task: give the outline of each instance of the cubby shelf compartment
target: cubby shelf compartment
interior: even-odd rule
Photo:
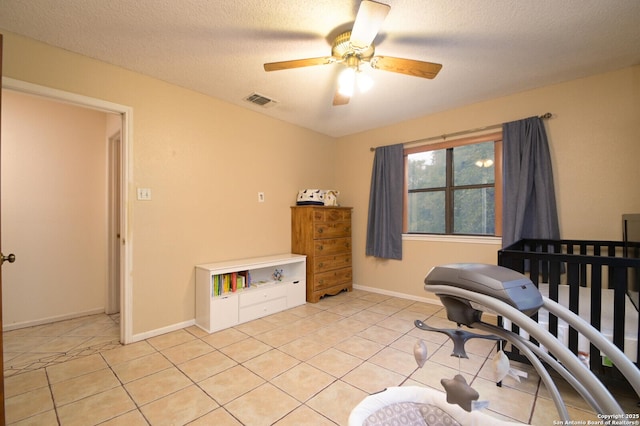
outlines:
[[[196,325],[210,333],[304,304],[306,297],[306,256],[287,253],[278,255],[233,260],[197,265],[195,269],[196,289]],[[217,294],[214,290],[214,277],[247,272],[247,283],[245,287]]]

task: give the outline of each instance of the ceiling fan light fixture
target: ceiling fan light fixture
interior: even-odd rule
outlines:
[[[344,69],[341,73],[339,77],[338,86],[338,91],[341,95],[349,97],[353,95],[355,85],[356,73],[356,69],[349,67]]]
[[[364,93],[371,89],[373,85],[373,80],[369,75],[365,74],[356,67],[346,67],[341,73],[338,80],[338,92],[342,95],[348,97],[352,96],[356,87],[357,87],[359,92]]]

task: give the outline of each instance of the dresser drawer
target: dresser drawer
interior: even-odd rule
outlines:
[[[247,290],[243,291],[240,295],[240,299],[239,304],[240,308],[284,297],[286,301],[286,285],[282,284],[276,284],[267,287]]]
[[[316,291],[331,287],[337,285],[345,283],[351,283],[352,279],[352,267],[316,274],[314,277],[314,290]]]
[[[351,209],[343,209],[325,208],[314,210],[313,219],[314,223],[321,222],[330,222],[345,221],[349,222],[351,219]]]
[[[345,238],[324,239],[314,240],[314,252],[315,256],[319,256],[339,254],[346,253],[346,252],[351,253],[352,250],[351,245],[351,240],[350,236]]]
[[[336,222],[332,223],[320,223],[314,224],[314,233],[313,238],[328,238],[347,237],[351,236],[351,224],[348,222]]]
[[[350,252],[348,253],[340,254],[336,255],[324,256],[315,257],[314,261],[314,270],[318,273],[324,272],[328,271],[347,267],[351,267],[352,263],[352,257]]]

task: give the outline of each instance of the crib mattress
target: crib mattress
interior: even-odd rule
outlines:
[[[632,362],[637,362],[638,312],[629,297],[625,295],[625,322],[624,353]],[[613,305],[614,290],[603,289],[601,301],[601,332],[608,340],[613,341]],[[590,324],[591,288],[579,287],[579,316]],[[558,319],[558,339],[563,345],[568,346],[568,327],[566,322]],[[569,303],[569,285],[560,285],[558,293],[558,303],[563,306],[568,307]],[[549,319],[549,312],[545,309],[541,308],[538,313],[538,323],[548,329]],[[578,339],[578,350],[589,354],[589,341],[580,333]],[[549,293],[549,284],[540,284],[539,289],[543,296],[548,297]],[[510,321],[504,318],[504,328],[511,329]],[[521,337],[528,338],[528,333],[520,329]]]

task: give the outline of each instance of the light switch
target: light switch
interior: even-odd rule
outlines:
[[[138,188],[137,191],[137,199],[140,200],[151,200],[151,189],[149,188]]]

